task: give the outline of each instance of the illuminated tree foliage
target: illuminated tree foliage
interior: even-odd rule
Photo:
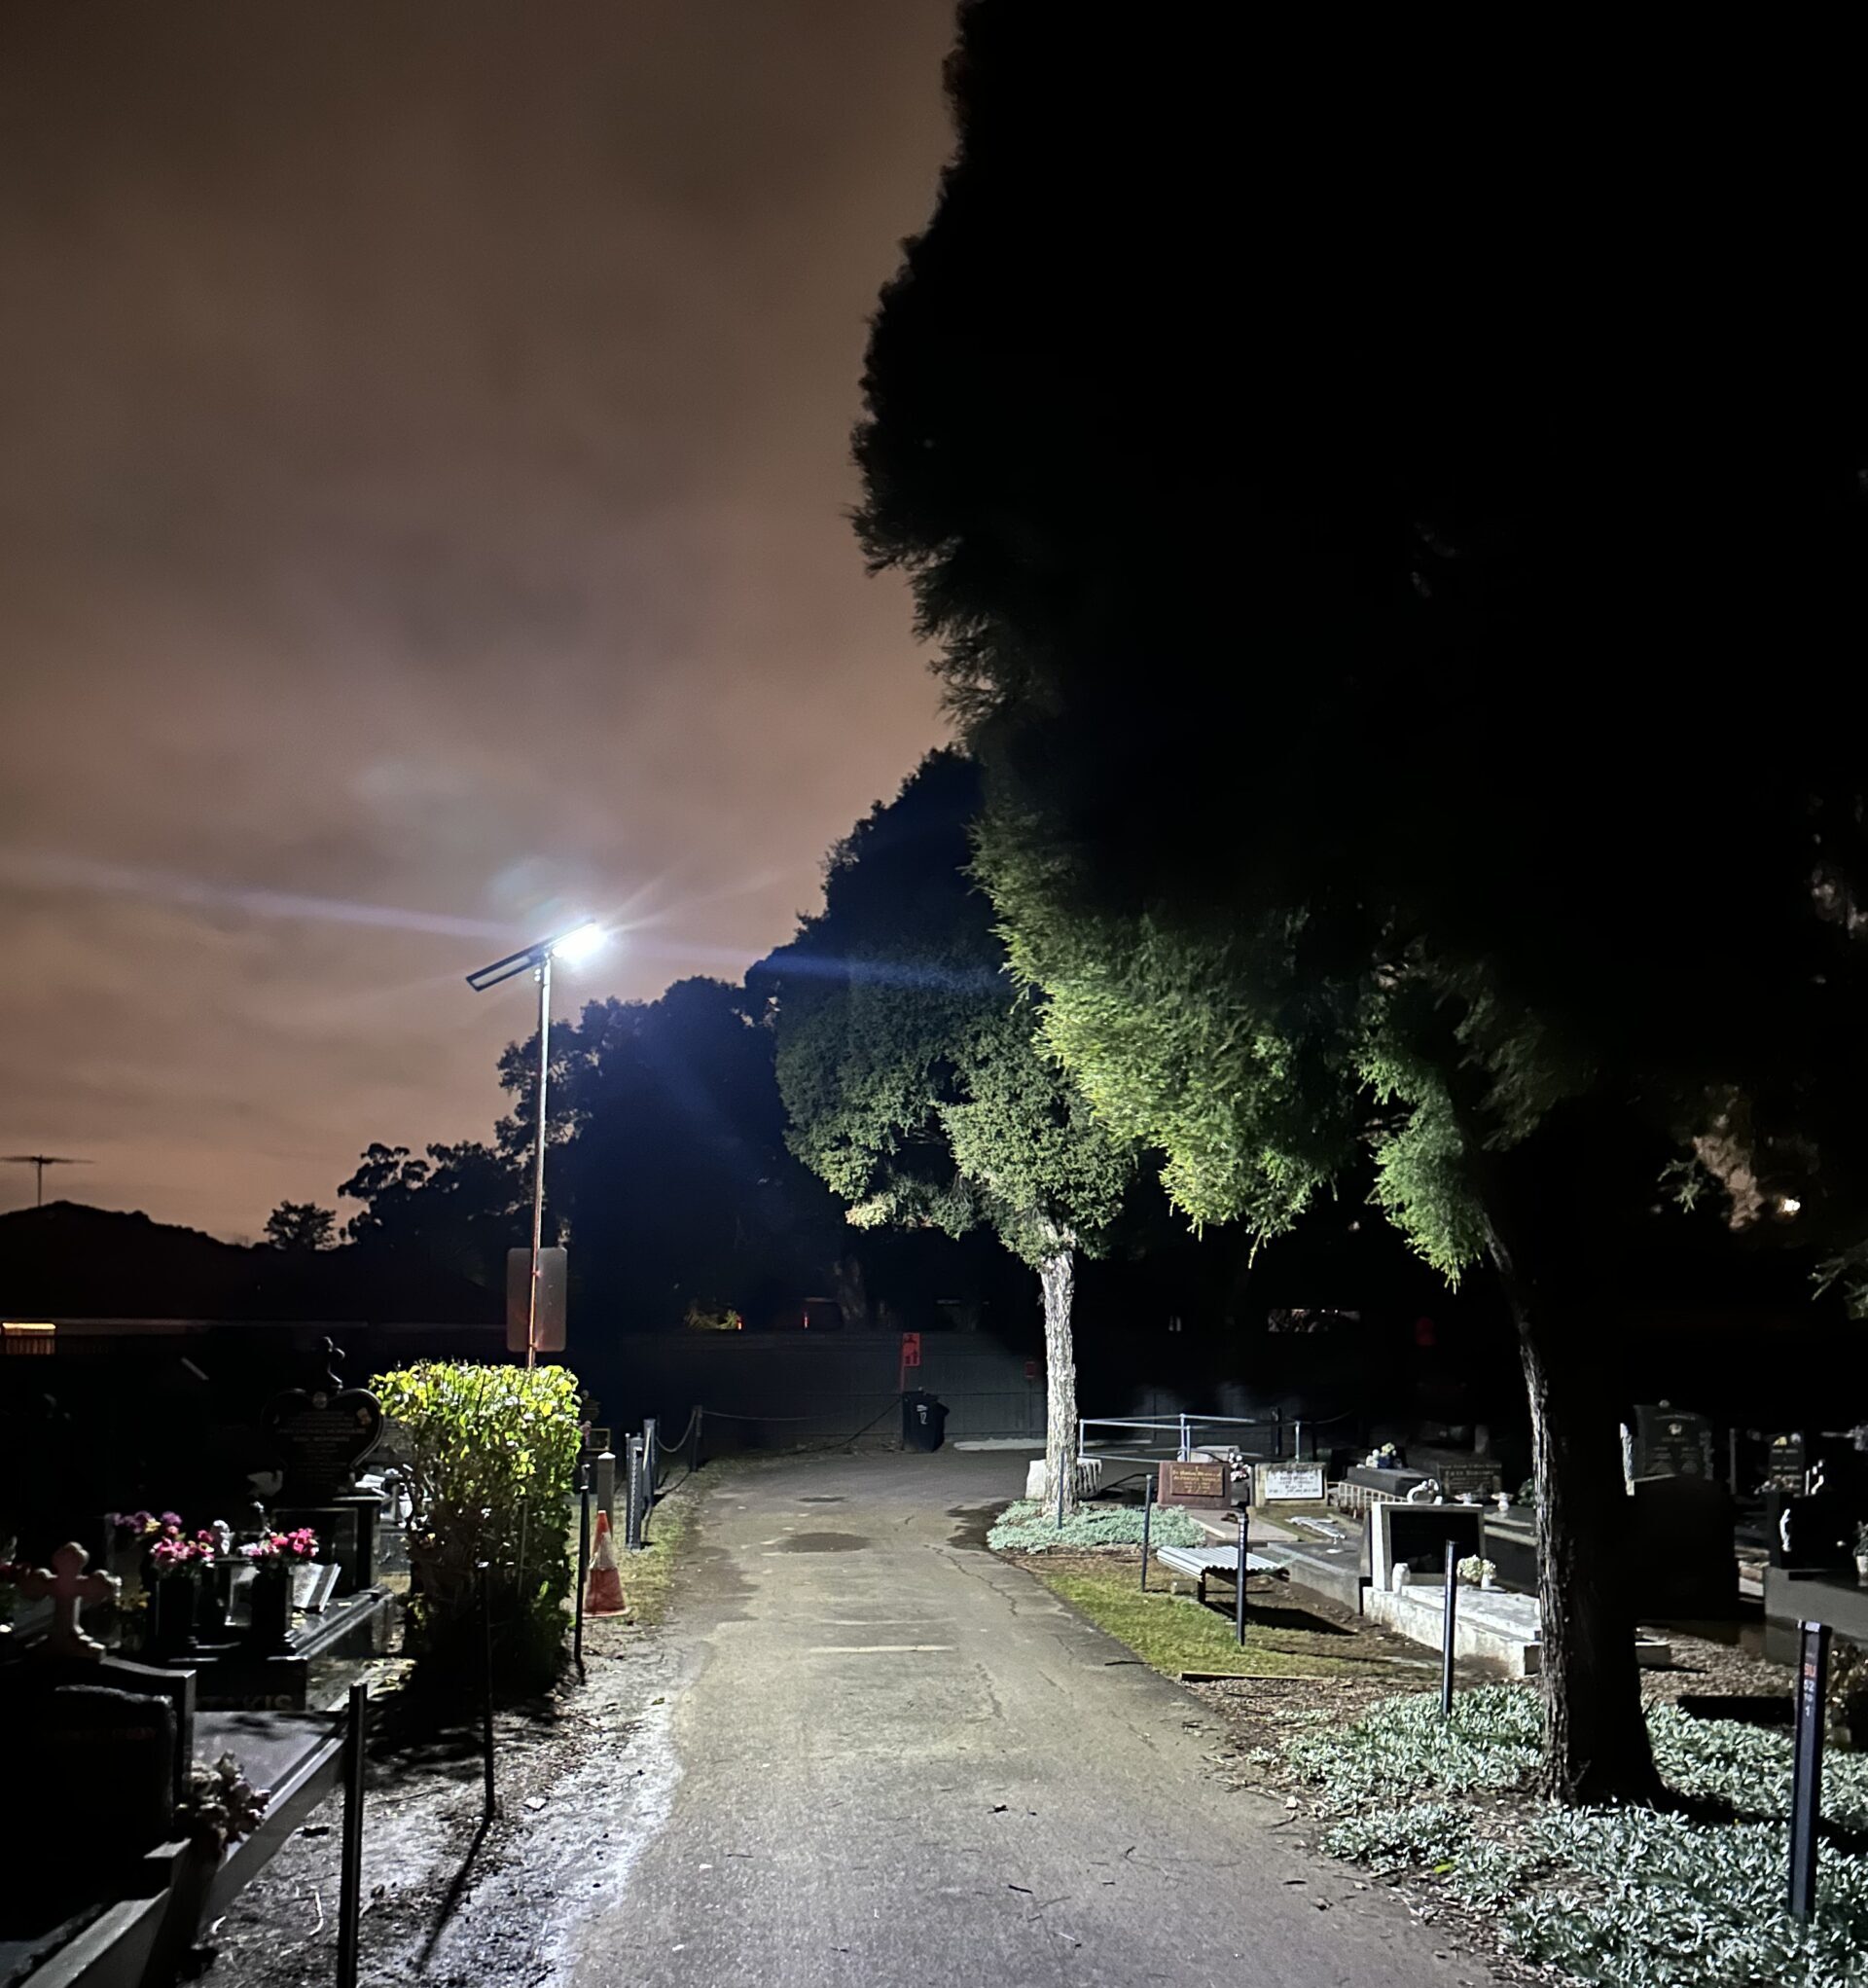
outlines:
[[[1530,1408],[1542,1521],[1548,1787],[1573,1801],[1654,1795],[1617,1534],[1621,1466],[1599,1375],[1622,1279],[1670,1153],[1721,1191],[1735,1231],[1807,1244],[1841,1279],[1861,1259],[1865,1055],[1863,677],[1868,524],[1855,359],[1820,332],[1848,321],[1827,190],[1850,183],[1813,121],[1781,146],[1732,147],[1713,111],[1722,89],[1644,89],[1638,47],[1607,81],[1512,69],[1474,89],[1471,51],[1327,47],[1254,17],[1130,16],[1120,37],[1061,36],[1050,8],[978,0],[951,72],[960,145],[932,222],[884,296],[869,352],[861,534],[874,561],[905,569],[989,785],[979,861],[1048,1042],[1114,1136],[1166,1152],[1166,1187],[1196,1221],[1239,1218],[1269,1236],[1369,1160],[1381,1211],[1443,1274],[1488,1264],[1514,1316]],[[1726,298],[1770,298],[1770,333]]]
[[[1128,1142],[1110,1136],[1045,1052],[1038,1037],[1042,999],[1012,980],[987,899],[966,875],[969,825],[980,804],[976,769],[954,753],[932,754],[890,806],[878,808],[831,856],[824,910],[752,976],[775,1000],[778,1082],[791,1119],[791,1147],[846,1203],[853,1225],[932,1225],[956,1236],[983,1223],[1040,1276],[1046,1338],[1048,1482],[1064,1487],[1065,1509],[1074,1508],[1077,1416],[1071,1317],[1076,1256],[1099,1249],[1132,1170]]]

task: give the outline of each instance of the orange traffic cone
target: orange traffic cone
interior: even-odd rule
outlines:
[[[586,1592],[585,1612],[587,1616],[611,1615],[626,1613],[626,1604],[607,1512],[599,1510],[596,1516],[596,1536]]]

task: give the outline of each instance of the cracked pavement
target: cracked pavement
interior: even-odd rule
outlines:
[[[576,1938],[575,1982],[781,1987],[959,1980],[1000,1984],[1277,1984],[1277,1988],[1455,1988],[1492,1981],[1482,1962],[1455,1952],[1386,1891],[1357,1889],[1350,1868],[1306,1855],[1279,1801],[1221,1787],[1205,1760],[1219,1727],[1199,1700],[1159,1677],[980,1543],[985,1510],[1018,1492],[1023,1456],[947,1451],[934,1455],[809,1456],[743,1466],[705,1492],[672,1637],[671,1782],[653,1833]]]

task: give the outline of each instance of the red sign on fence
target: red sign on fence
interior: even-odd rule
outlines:
[[[904,1368],[918,1368],[921,1363],[921,1334],[917,1331],[902,1333],[901,1363]]]

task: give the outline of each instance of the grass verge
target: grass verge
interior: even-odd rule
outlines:
[[[1379,1654],[1354,1650],[1358,1637],[1291,1606],[1281,1594],[1249,1592],[1247,1641],[1242,1648],[1236,1643],[1231,1619],[1188,1597],[1156,1591],[1139,1592],[1137,1563],[1127,1553],[1104,1568],[1084,1554],[1065,1567],[1041,1558],[1024,1563],[1045,1586],[1126,1645],[1151,1667],[1176,1679],[1187,1672],[1244,1677],[1389,1677],[1397,1686],[1414,1681],[1414,1674]]]
[[[694,1524],[694,1504],[684,1485],[663,1496],[651,1516],[643,1548],[634,1554],[618,1551],[631,1622],[640,1627],[652,1626],[663,1620],[668,1609],[682,1551]]]

